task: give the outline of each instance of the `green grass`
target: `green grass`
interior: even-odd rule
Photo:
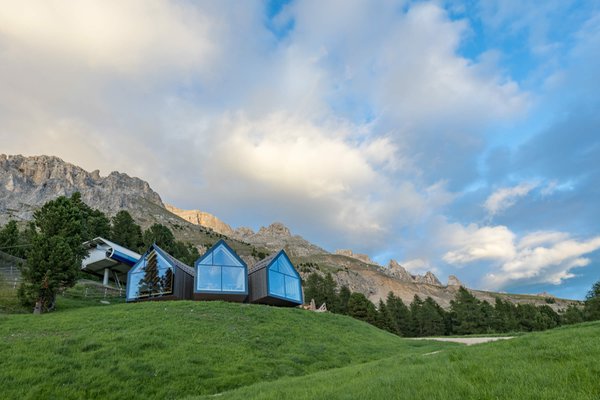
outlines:
[[[299,378],[284,378],[274,382],[264,382],[225,393],[218,398],[228,399],[452,399],[600,399],[600,322],[561,328],[545,332],[528,334],[514,339],[467,347],[457,347],[426,356],[402,353],[373,362],[326,371]],[[194,397],[199,400],[207,397]]]
[[[57,312],[43,315],[0,315],[0,398],[15,399],[57,398],[64,399],[122,398],[208,399],[217,394],[224,399],[581,399],[600,399],[600,322],[576,325],[539,333],[525,334],[513,339],[469,347],[448,343],[403,339],[351,318],[327,313],[321,314],[302,310],[216,302],[160,302],[86,307],[87,298],[77,299],[74,292],[71,298],[62,299]]]
[[[192,395],[213,394],[260,382],[267,382],[291,376],[300,376],[386,358],[392,355],[420,359],[422,354],[458,346],[452,344],[405,340],[364,323],[344,316],[314,313],[302,310],[215,302],[195,302],[181,301],[113,305],[100,307],[75,307],[43,315],[0,315],[0,397],[20,399],[55,398],[65,399],[86,398],[179,398]]]

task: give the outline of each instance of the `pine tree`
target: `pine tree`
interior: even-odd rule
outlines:
[[[340,289],[338,294],[337,305],[337,311],[341,314],[348,314],[348,304],[351,294],[351,292],[347,285],[343,285]]]
[[[472,295],[468,290],[461,286],[453,301],[451,301],[451,307],[452,329],[453,333],[462,334],[468,334],[481,333],[485,331],[482,324],[483,316],[479,300]]]
[[[23,257],[23,248],[21,242],[21,238],[19,230],[16,221],[10,220],[0,231],[0,251],[7,253],[16,257]]]
[[[116,243],[133,250],[142,252],[145,251],[145,247],[142,235],[141,227],[138,225],[127,211],[121,209],[112,219],[112,223],[110,235],[110,239]]]
[[[572,304],[567,307],[567,308],[561,317],[562,324],[574,324],[583,322],[585,319],[584,312],[582,308]]]
[[[82,260],[86,252],[81,243],[103,233],[108,225],[108,220],[101,212],[92,209],[83,202],[79,193],[75,193],[70,197],[62,196],[48,202],[40,209],[34,213],[34,219],[35,229],[30,227],[25,236],[32,245],[28,247],[27,256],[27,261],[22,268],[22,274],[23,280],[19,292],[19,296],[23,304],[28,305],[36,304],[36,311],[42,312],[53,309],[57,291],[74,285]]]
[[[409,309],[400,298],[395,296],[393,292],[389,292],[386,301],[386,307],[390,315],[393,327],[396,334],[402,336],[411,336],[411,318]]]
[[[585,300],[584,309],[584,316],[587,321],[600,320],[600,281],[597,281],[592,287],[588,293]]]
[[[351,294],[348,304],[348,312],[350,316],[357,319],[362,320],[376,326],[377,318],[377,312],[375,307],[372,302],[367,299],[363,294],[355,292]]]

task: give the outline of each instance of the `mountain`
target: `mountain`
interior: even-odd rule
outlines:
[[[311,243],[298,235],[293,235],[287,227],[281,223],[276,222],[266,227],[262,227],[255,233],[252,229],[245,227],[239,228],[234,232],[233,237],[256,246],[260,246],[266,248],[272,252],[284,249],[292,257],[300,257],[323,254],[329,254],[325,250]]]
[[[417,295],[423,298],[430,296],[444,307],[448,307],[461,284],[457,277],[450,277],[447,285],[443,285],[432,272],[414,276],[393,259],[386,267],[378,265],[365,254],[356,254],[350,250],[338,250],[334,255],[298,235],[293,235],[289,228],[279,222],[261,228],[256,232],[247,227],[233,228],[215,216],[198,210],[183,210],[171,205],[165,205],[159,194],[154,191],[147,182],[120,172],[112,172],[103,178],[98,171],[88,172],[79,167],[52,156],[35,156],[31,157],[0,155],[0,225],[10,219],[30,220],[35,210],[50,200],[62,195],[70,195],[78,190],[87,204],[104,212],[110,216],[123,209],[128,211],[144,229],[155,223],[160,223],[170,228],[177,239],[194,244],[202,252],[220,239],[225,238],[238,254],[250,265],[258,261],[260,255],[285,249],[304,278],[314,272],[321,274],[331,273],[339,285],[347,285],[351,290],[363,293],[375,303],[392,291],[408,303]],[[474,295],[483,300],[494,301],[496,295],[515,302],[527,302],[546,305],[547,296],[508,295],[471,290]],[[556,309],[565,308],[568,303],[559,298],[549,305]]]
[[[121,210],[127,210],[142,228],[147,228],[155,223],[160,223],[170,228],[177,239],[194,244],[201,250],[210,246],[221,238],[220,234],[204,227],[190,223],[169,211],[164,204],[159,194],[154,191],[147,182],[120,172],[112,172],[103,178],[98,171],[89,172],[75,165],[68,163],[57,157],[43,155],[26,157],[21,155],[8,155],[0,154],[0,225],[11,219],[26,221],[32,219],[34,211],[47,202],[63,195],[68,196],[76,192],[81,192],[83,202],[112,216]],[[251,264],[257,259],[250,256],[258,250],[248,244],[232,239],[231,244],[236,251]]]
[[[66,163],[57,157],[45,156],[25,157],[20,155],[14,156],[9,156],[2,154],[0,158],[0,214],[7,216],[11,216],[17,219],[28,220],[32,218],[33,211],[49,200],[62,195],[70,195],[78,190],[81,194],[83,199],[89,206],[100,209],[109,214],[113,214],[122,209],[127,209],[133,214],[139,214],[152,208],[165,208],[159,195],[151,189],[148,183],[138,178],[133,178],[124,173],[114,172],[105,177],[101,177],[98,171],[88,172],[79,167]]]
[[[165,204],[165,208],[170,212],[191,223],[209,228],[216,232],[230,237],[234,235],[234,230],[227,224],[215,216],[209,213],[197,210],[184,210],[168,204]]]

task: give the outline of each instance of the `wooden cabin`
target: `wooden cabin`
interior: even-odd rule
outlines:
[[[155,244],[153,244],[130,270],[128,274],[127,285],[127,301],[164,300],[187,300],[192,299],[195,271],[193,268],[178,260],[172,256]]]
[[[248,278],[249,282],[250,290],[248,301],[251,303],[256,303],[280,306],[297,306],[303,304],[303,296],[300,276],[287,255],[283,249],[281,251],[262,260],[251,267]]]
[[[246,264],[224,240],[220,240],[195,262],[195,281],[193,298],[196,300],[221,300],[239,302],[244,302],[248,294],[248,270]]]

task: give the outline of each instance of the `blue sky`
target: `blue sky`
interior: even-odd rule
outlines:
[[[14,2],[3,5],[0,23],[0,134],[5,154],[52,154],[90,170],[124,171],[147,180],[170,204],[209,211],[232,225],[257,228],[277,220],[326,249],[348,248],[367,254],[385,266],[392,257],[416,273],[431,269],[443,279],[454,273],[471,287],[532,293],[545,292],[580,299],[600,276],[600,89],[600,1],[361,1],[140,1],[115,2],[50,0]]]

